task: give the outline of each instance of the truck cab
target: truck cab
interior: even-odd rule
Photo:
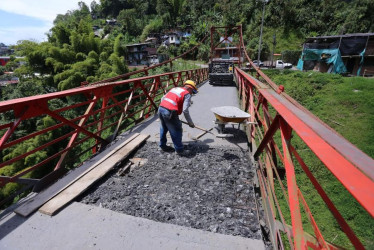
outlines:
[[[275,67],[279,69],[287,69],[292,68],[292,64],[290,63],[286,63],[281,60],[276,60],[276,64]]]

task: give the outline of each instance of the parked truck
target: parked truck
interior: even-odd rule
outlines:
[[[275,67],[275,68],[282,69],[287,69],[292,68],[292,64],[290,63],[286,63],[281,60],[276,60]]]
[[[213,59],[209,64],[209,84],[214,85],[232,85],[233,83],[233,69],[234,65],[232,61],[231,60],[219,59]]]

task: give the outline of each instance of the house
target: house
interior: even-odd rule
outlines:
[[[157,45],[158,43],[158,39],[155,37],[146,37],[148,38],[144,41],[147,43],[154,44],[152,45]]]
[[[147,48],[145,49],[148,53],[147,58],[147,64],[148,66],[158,64],[163,62],[169,59],[169,56],[165,54],[158,54],[157,52],[157,48]]]
[[[8,62],[9,60],[10,62],[10,57],[8,56],[0,56],[0,66],[5,66]]]
[[[9,56],[0,56],[0,66],[4,66],[10,61],[11,57]],[[25,63],[25,61],[21,59],[23,59],[26,57],[14,57],[19,60],[17,60],[17,61],[19,65],[24,65]]]
[[[162,45],[165,46],[171,46],[169,45],[179,46],[183,40],[184,40],[188,39],[191,35],[190,31],[186,30],[187,31],[182,31],[179,29],[172,29],[164,32],[164,35],[160,38],[163,40]]]
[[[161,45],[162,40],[161,35],[160,33],[150,33],[147,37],[145,41],[146,43],[150,43],[155,46],[157,47],[157,46]]]
[[[94,30],[94,34],[96,38],[97,37],[102,38],[104,34],[104,29],[96,29],[98,30]]]
[[[177,46],[179,46],[181,43],[181,35],[180,37],[179,33],[173,32],[171,32],[166,34],[162,37],[163,41],[162,45],[168,47],[172,45]]]
[[[161,63],[169,59],[170,58],[166,55],[157,53],[157,48],[155,48],[153,44],[149,43],[136,43],[138,44],[134,44],[126,45],[127,49],[127,58],[126,58],[128,66],[133,66],[146,65],[148,66],[156,64]]]
[[[148,60],[147,56],[149,55],[151,47],[150,48],[150,43],[138,43],[134,44],[126,45],[128,53],[127,54],[127,62],[129,66],[146,65],[148,64]]]
[[[145,48],[145,51],[147,51],[147,65],[151,65],[158,64],[159,62],[157,55],[157,48],[152,48],[148,47],[150,48]]]
[[[106,19],[106,24],[111,25],[116,25],[117,21],[116,19]]]
[[[13,54],[14,50],[9,48],[9,47],[2,43],[0,43],[0,56],[4,56]]]
[[[240,56],[239,49],[238,47],[234,47],[230,46],[232,47],[218,47],[214,49],[214,57],[212,58],[221,59],[225,59],[235,61],[235,62],[238,61]]]
[[[324,36],[307,38],[303,46],[303,51],[300,59],[297,68],[301,70],[316,70],[322,72],[356,75],[374,75],[374,33],[356,33],[354,34],[349,34],[333,36]]]

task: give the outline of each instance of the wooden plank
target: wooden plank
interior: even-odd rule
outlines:
[[[196,140],[197,140],[203,136],[208,133],[209,130],[210,131],[214,129],[212,128],[211,128],[207,131],[206,131],[205,131],[197,136],[191,139]]]
[[[105,161],[100,164],[95,168],[87,173],[52,199],[42,206],[39,210],[41,212],[48,215],[53,215],[75,198],[79,195],[85,191],[93,184],[107,173],[120,161],[127,156],[149,137],[149,135],[140,135],[132,141],[121,149],[115,154],[110,157]]]
[[[26,217],[35,211],[40,207],[46,202],[52,198],[74,182],[80,177],[90,171],[98,165],[104,161],[120,149],[137,137],[140,133],[136,133],[109,152],[97,162],[94,165],[90,166],[84,171],[83,166],[76,169],[46,189],[33,197],[15,210],[15,214],[16,213],[22,216]]]

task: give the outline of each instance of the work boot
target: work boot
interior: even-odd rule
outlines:
[[[175,151],[177,152],[175,153],[179,156],[184,156],[185,157],[191,155],[191,151],[186,149],[182,150]]]
[[[174,152],[175,151],[173,147],[169,146],[165,145],[167,146],[161,146],[160,149],[165,152]]]

